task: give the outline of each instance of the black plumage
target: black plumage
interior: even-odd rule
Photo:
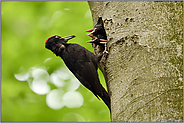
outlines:
[[[53,36],[49,38],[48,38],[45,43],[45,47],[55,53],[56,55],[61,57],[66,65],[69,69],[82,84],[87,88],[99,99],[99,97],[103,100],[110,110],[110,98],[107,92],[100,83],[97,71],[98,66],[97,65],[99,61],[99,57],[96,56],[92,53],[83,47],[77,44],[67,43],[68,40],[75,37],[75,36],[62,37],[58,36]]]

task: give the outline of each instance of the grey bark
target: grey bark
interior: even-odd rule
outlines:
[[[109,54],[103,57],[99,65],[104,75],[111,100],[111,120],[114,122],[172,122],[183,121],[183,54],[183,1],[178,2],[172,1],[168,2],[144,1],[90,1],[89,4],[93,19],[93,24],[95,25],[99,16],[102,17],[108,40],[107,47]],[[94,54],[98,54],[98,47],[94,47]]]

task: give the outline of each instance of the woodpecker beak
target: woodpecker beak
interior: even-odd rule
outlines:
[[[87,30],[84,32],[90,32],[94,31],[94,27],[93,29]]]
[[[106,44],[107,42],[107,40],[102,39],[98,39],[99,43],[102,44]],[[89,41],[85,41],[88,43],[93,43],[97,42],[97,38],[94,39]]]
[[[86,31],[84,32],[90,32],[90,33],[86,35],[90,36],[93,40],[98,38],[95,37],[97,36],[93,36],[93,32],[94,34],[97,30],[98,29],[94,28]]]
[[[64,39],[65,43],[66,42],[71,39],[77,36],[73,35],[72,36],[62,37],[59,39]]]

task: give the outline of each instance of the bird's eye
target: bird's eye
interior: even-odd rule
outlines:
[[[59,38],[59,36],[55,36],[55,38]]]

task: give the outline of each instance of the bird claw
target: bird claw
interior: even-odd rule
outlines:
[[[106,54],[104,53],[108,54],[110,53],[106,50],[107,51],[103,51],[103,54]]]
[[[107,52],[107,41],[105,44],[105,51],[104,49],[103,54],[106,54],[104,53],[109,54],[108,50]]]

